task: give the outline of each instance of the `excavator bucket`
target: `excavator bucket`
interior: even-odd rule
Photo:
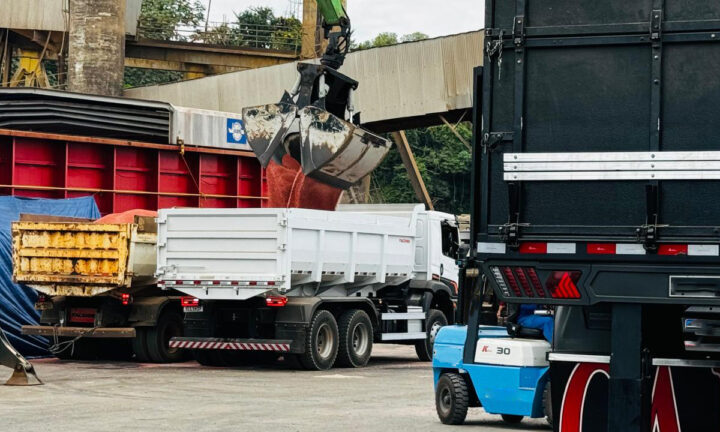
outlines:
[[[301,163],[304,175],[342,189],[347,189],[372,172],[382,161],[390,149],[390,143],[386,140],[336,116],[329,112],[314,106],[307,106],[299,111],[299,126],[301,138]]]
[[[286,136],[290,131],[297,114],[298,109],[295,104],[282,103],[243,108],[243,119],[249,144],[263,167],[267,167],[270,160],[277,154],[281,158],[284,150],[282,147]]]
[[[42,381],[38,378],[31,363],[26,360],[10,343],[3,331],[0,328],[0,364],[13,369],[13,374],[5,384],[9,386],[18,386],[43,385]]]

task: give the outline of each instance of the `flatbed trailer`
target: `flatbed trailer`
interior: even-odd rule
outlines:
[[[718,144],[720,125],[720,82],[715,74],[720,66],[720,3],[706,0],[614,0],[603,2],[578,1],[490,0],[486,4],[486,39],[484,68],[477,69],[473,171],[472,254],[463,270],[461,289],[462,317],[471,328],[480,324],[480,311],[470,306],[472,297],[493,289],[500,302],[554,305],[556,309],[553,349],[549,356],[555,431],[585,431],[716,430],[720,425],[720,381],[716,372],[720,362],[717,326],[720,301],[720,239],[717,226],[720,215],[720,148]],[[477,335],[469,331],[463,362],[473,363]]]

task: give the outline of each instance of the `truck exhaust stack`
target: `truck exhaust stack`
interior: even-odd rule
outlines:
[[[11,386],[19,386],[42,385],[43,383],[38,377],[31,363],[24,358],[10,343],[2,330],[0,328],[0,364],[13,369],[13,374],[4,385]]]

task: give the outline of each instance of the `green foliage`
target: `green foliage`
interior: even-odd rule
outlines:
[[[406,135],[414,154],[419,169],[436,209],[457,214],[470,212],[470,175],[471,154],[446,125],[405,131]],[[397,151],[393,150],[373,174],[374,187],[372,202],[401,203],[417,202],[407,172]],[[458,132],[469,141],[472,134],[471,124],[463,123],[457,126]]]
[[[470,177],[471,153],[446,125],[405,131],[406,135],[415,157],[418,167],[436,209],[457,214],[470,212]],[[407,203],[418,202],[409,180],[408,173],[397,151],[393,149],[384,161],[372,174],[373,185],[371,201],[383,203]],[[382,33],[373,39],[354,46],[355,50],[398,44],[398,36],[393,33]],[[458,133],[470,142],[472,134],[472,124],[462,123],[457,126]],[[400,37],[399,42],[409,42],[427,39],[428,35],[418,32]]]
[[[177,39],[176,28],[180,26],[185,27],[197,27],[204,21],[205,15],[205,7],[197,0],[143,0],[142,4],[141,13],[138,24],[138,30],[139,36],[152,39],[168,40],[173,38]]]
[[[421,32],[416,32],[402,36],[401,41],[402,42],[412,42],[424,40],[429,38],[429,36],[428,35]]]
[[[416,32],[398,37],[397,33],[387,32],[379,34],[371,40],[358,43],[354,43],[350,46],[353,51],[362,50],[371,48],[389,46],[404,42],[412,42],[426,39],[430,36],[420,32]]]
[[[170,71],[136,68],[126,67],[124,73],[124,86],[127,88],[152,85],[163,84],[180,81],[183,79],[183,73],[176,71]]]

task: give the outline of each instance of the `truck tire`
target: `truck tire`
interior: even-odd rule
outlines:
[[[553,424],[553,413],[551,393],[551,384],[549,379],[548,379],[543,392],[543,408],[546,421],[552,428]]]
[[[430,309],[426,316],[426,339],[418,341],[415,344],[416,353],[421,361],[432,361],[433,349],[435,337],[440,328],[447,325],[448,321],[442,311],[435,309]]]
[[[436,386],[436,411],[442,423],[448,425],[459,425],[463,424],[467,415],[469,404],[469,393],[467,384],[464,378],[460,375],[456,373],[446,373],[440,376]]]
[[[132,339],[132,349],[135,356],[135,361],[143,363],[151,362],[147,347],[147,336],[148,328],[142,327],[136,327],[136,337]]]
[[[311,370],[327,370],[332,367],[337,357],[339,344],[338,329],[337,323],[335,317],[328,310],[318,310],[315,313],[305,337],[305,349],[304,353],[300,355],[300,361],[304,368]]]
[[[357,368],[366,366],[370,358],[372,352],[373,336],[373,326],[367,313],[359,309],[345,311],[338,322],[339,334],[339,347],[335,366]]]
[[[160,316],[155,326],[150,328],[147,333],[147,347],[149,356],[152,361],[158,363],[168,363],[177,362],[183,360],[184,354],[183,350],[169,347],[169,342],[172,337],[183,336],[183,319],[180,312],[173,310],[165,310]]]

